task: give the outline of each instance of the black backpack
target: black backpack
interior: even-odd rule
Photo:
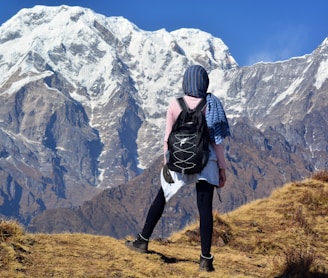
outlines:
[[[192,110],[188,108],[183,98],[182,97],[177,99],[182,110],[173,126],[168,139],[168,150],[169,154],[167,160],[167,165],[170,170],[185,174],[191,174],[200,173],[207,163],[209,156],[209,135],[205,117],[202,112],[206,105],[206,98],[202,99],[195,109]]]

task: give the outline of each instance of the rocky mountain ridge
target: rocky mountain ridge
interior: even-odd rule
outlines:
[[[209,90],[222,99],[233,134],[226,144],[226,153],[233,181],[244,180],[236,183],[239,199],[225,209],[231,209],[267,191],[261,183],[271,175],[272,165],[276,167],[279,176],[274,186],[305,176],[312,171],[327,168],[327,132],[328,46],[327,39],[311,54],[275,63],[259,63],[249,67],[239,67],[223,41],[197,29],[184,29],[168,32],[164,29],[152,32],[144,31],[122,17],[105,17],[85,8],[64,6],[55,7],[37,6],[31,9],[24,9],[0,27],[0,153],[0,174],[2,178],[0,200],[0,214],[18,218],[23,224],[28,224],[32,218],[47,209],[63,207],[76,207],[109,186],[113,188],[126,183],[152,165],[162,156],[162,142],[166,107],[170,100],[181,93],[182,74],[187,66],[195,63],[203,65],[209,71],[210,81]],[[251,193],[243,188],[246,184],[252,188]],[[228,200],[237,200],[230,191]]]

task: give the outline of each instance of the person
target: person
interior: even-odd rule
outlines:
[[[199,270],[208,271],[214,271],[213,262],[213,256],[211,253],[211,248],[213,228],[213,220],[212,207],[214,188],[222,188],[226,182],[226,164],[224,156],[224,146],[223,142],[225,137],[230,135],[228,122],[220,100],[212,94],[207,93],[209,82],[208,74],[202,66],[198,65],[192,65],[185,70],[182,87],[184,92],[183,98],[190,109],[195,108],[202,98],[206,98],[206,107],[204,110],[206,122],[210,136],[210,153],[208,162],[200,174],[186,175],[169,170],[165,165],[161,171],[161,186],[155,198],[150,207],[142,230],[133,241],[126,241],[126,246],[135,251],[143,253],[147,253],[149,240],[157,223],[161,217],[167,202],[181,187],[190,184],[196,183],[197,207],[199,212],[201,248]],[[175,98],[168,106],[166,118],[166,126],[164,138],[164,165],[166,164],[168,148],[168,138],[175,121],[182,110]]]

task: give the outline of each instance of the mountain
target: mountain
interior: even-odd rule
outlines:
[[[210,81],[209,91],[221,98],[231,125],[232,137],[226,141],[226,154],[229,167],[229,182],[226,189],[227,201],[224,210],[233,209],[254,198],[268,195],[272,189],[286,182],[303,178],[313,171],[327,168],[328,133],[327,112],[327,93],[328,83],[327,58],[328,38],[310,54],[275,63],[259,63],[249,67],[239,67],[222,40],[197,29],[182,29],[170,32],[163,29],[151,32],[142,30],[122,17],[106,17],[84,8],[64,6],[57,7],[37,6],[31,9],[24,9],[0,27],[0,176],[0,215],[16,218],[27,226],[32,218],[49,209],[66,208],[78,208],[86,201],[125,185],[138,176],[150,178],[149,167],[159,167],[162,151],[166,108],[171,99],[181,94],[182,76],[186,67],[195,63],[203,65],[209,73]]]
[[[162,157],[161,157],[142,173],[125,184],[106,189],[91,199],[84,202],[77,208],[48,209],[34,217],[27,227],[27,231],[47,233],[75,232],[105,235],[120,239],[130,235],[136,235],[142,229],[148,210],[158,191],[160,184],[159,175],[162,164]],[[233,148],[228,147],[226,151],[229,161],[229,165],[227,173],[228,183],[220,192],[222,203],[218,197],[214,196],[213,208],[221,212],[228,212],[253,200],[269,196],[274,189],[284,184],[286,179],[300,180],[299,174],[295,174],[295,167],[309,174],[302,160],[295,155],[288,152],[288,147],[280,138],[276,139],[277,143],[270,141],[271,149],[260,150],[266,146],[254,146],[250,140],[255,136],[265,142],[267,134],[263,134],[238,123],[233,140]],[[183,188],[167,203],[163,214],[153,233],[154,237],[168,237],[174,232],[183,229],[198,218],[195,187],[191,185]],[[272,150],[281,148],[286,152],[281,158],[280,154]],[[293,162],[286,165],[286,159]]]

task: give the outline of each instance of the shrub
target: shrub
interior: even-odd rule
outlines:
[[[328,182],[328,171],[326,170],[322,171],[320,171],[315,173],[312,175],[312,179],[324,182]]]
[[[285,262],[284,262],[282,274],[282,275],[278,277],[308,277],[310,273],[310,269],[313,265],[315,263],[316,257],[314,250],[302,247],[298,249],[292,247],[284,251],[283,250],[284,258]]]
[[[0,243],[5,241],[9,238],[15,236],[19,236],[24,234],[24,230],[20,224],[16,221],[12,220],[4,221],[6,220],[0,220]]]

